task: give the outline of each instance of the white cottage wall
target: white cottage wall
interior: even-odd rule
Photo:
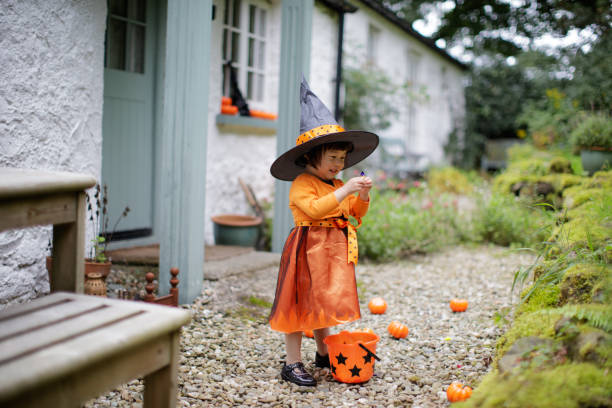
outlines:
[[[205,240],[207,244],[214,244],[212,216],[223,214],[241,214],[254,215],[239,184],[239,177],[252,187],[257,197],[262,203],[273,200],[274,180],[270,174],[269,169],[276,156],[276,141],[274,133],[257,134],[256,130],[246,127],[241,131],[216,124],[216,116],[220,113],[222,73],[222,63],[221,50],[225,1],[214,1],[217,8],[216,17],[212,25],[210,82],[209,93],[209,122],[207,140],[207,176],[206,181]],[[278,92],[280,49],[281,10],[279,3],[266,6],[265,2],[258,3],[267,10],[267,21],[266,72],[265,103],[254,108],[276,113],[278,108]]]
[[[312,34],[310,60],[310,75],[308,79],[310,88],[329,109],[333,114],[335,102],[334,98],[336,78],[337,47],[338,43],[338,13],[335,11],[317,2],[313,13],[312,26]]]
[[[398,87],[409,83],[411,79],[416,79],[416,83],[412,85],[412,94],[421,95],[412,99],[402,98],[398,107],[399,113],[393,120],[391,127],[378,133],[384,137],[403,138],[413,152],[426,155],[432,164],[441,164],[445,161],[444,146],[448,140],[448,136],[456,125],[465,115],[464,93],[463,89],[465,76],[463,70],[443,57],[409,34],[360,2],[354,1],[359,11],[346,15],[345,32],[345,51],[348,63],[355,67],[366,62],[369,27],[372,26],[378,29],[379,37],[376,48],[374,64],[386,73],[389,78],[395,82]],[[412,102],[414,109],[414,117],[409,117],[409,107]],[[414,72],[411,77],[410,64],[414,64]]]
[[[106,7],[106,2],[95,0],[45,0],[35,1],[3,0],[0,10],[0,142],[0,166],[69,171],[91,174],[98,178],[101,170],[103,83],[103,60]],[[51,227],[36,227],[22,230],[11,230],[0,233],[0,308],[12,303],[23,302],[48,292],[49,286],[44,259],[51,234]]]

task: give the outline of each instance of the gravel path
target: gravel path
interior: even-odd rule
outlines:
[[[312,339],[304,338],[302,349],[305,367],[313,372],[319,383],[317,387],[299,387],[281,380],[279,372],[284,358],[283,335],[270,330],[266,320],[269,308],[260,305],[262,300],[273,302],[277,270],[270,268],[213,281],[205,281],[204,293],[190,307],[193,314],[192,323],[183,329],[181,344],[182,353],[179,371],[180,406],[190,407],[269,406],[320,407],[351,406],[386,406],[447,407],[445,388],[454,380],[474,385],[488,370],[500,330],[495,326],[493,318],[496,312],[511,303],[509,293],[514,271],[521,265],[526,265],[534,261],[530,255],[511,252],[502,248],[485,246],[476,248],[457,247],[433,255],[413,257],[407,261],[377,265],[360,263],[357,270],[362,316],[360,321],[331,329],[333,333],[346,329],[371,328],[381,337],[376,349],[381,361],[376,363],[374,376],[367,383],[354,385],[335,382],[326,369],[314,369],[315,344]],[[100,406],[134,407],[142,405],[142,382],[137,380],[86,404],[91,407]],[[410,327],[408,338],[396,340],[387,333],[386,327],[393,320],[398,320]],[[371,315],[366,304],[374,296],[383,296],[389,305],[385,315]],[[452,297],[463,297],[469,300],[469,309],[463,313],[452,313],[448,304]]]

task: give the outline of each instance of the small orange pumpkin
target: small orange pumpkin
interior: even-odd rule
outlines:
[[[468,305],[468,301],[465,299],[452,299],[450,302],[450,307],[453,312],[463,312],[467,309]]]
[[[364,328],[360,330],[362,331],[361,332],[369,333],[371,334],[375,334],[373,330],[370,328]]]
[[[407,326],[396,321],[392,321],[389,325],[387,329],[390,334],[397,339],[404,338],[408,335],[409,331],[408,327]]]
[[[471,396],[472,392],[472,388],[466,385],[465,387],[462,383],[457,382],[453,382],[447,389],[447,397],[450,402],[454,402],[463,401],[467,399]]]
[[[306,337],[313,338],[314,336],[314,334],[312,330],[304,330],[303,332]]]
[[[375,297],[370,300],[368,307],[369,309],[372,314],[384,314],[387,308],[387,303],[383,298],[379,297]]]

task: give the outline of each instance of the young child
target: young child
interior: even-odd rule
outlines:
[[[301,340],[303,330],[313,330],[316,343],[315,366],[324,368],[330,366],[327,348],[323,340],[330,332],[328,327],[360,319],[360,314],[355,275],[358,251],[355,231],[368,209],[372,180],[365,176],[351,178],[345,184],[336,177],[340,171],[357,163],[374,151],[378,144],[378,135],[361,131],[344,131],[336,122],[330,112],[302,80],[300,95],[301,109],[300,135],[296,142],[296,146],[283,154],[272,165],[271,172],[274,177],[293,182],[289,194],[289,204],[295,224],[286,241],[282,255],[274,302],[269,319],[272,330],[285,332],[286,361],[281,371],[281,378],[299,385],[314,386],[317,382],[305,369],[301,359]],[[358,221],[357,227],[349,222],[349,215]]]

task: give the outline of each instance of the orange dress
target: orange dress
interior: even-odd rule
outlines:
[[[335,179],[329,184],[310,174],[304,173],[294,180],[289,195],[289,206],[292,212],[296,226],[291,231],[286,241],[281,259],[274,301],[269,319],[271,329],[287,333],[324,328],[360,319],[360,314],[355,275],[355,264],[349,261],[349,250],[347,238],[351,226],[340,228],[345,225],[350,214],[358,220],[367,213],[369,203],[354,195],[348,196],[339,204],[333,192],[344,184],[341,180]],[[328,226],[318,226],[319,222]]]

